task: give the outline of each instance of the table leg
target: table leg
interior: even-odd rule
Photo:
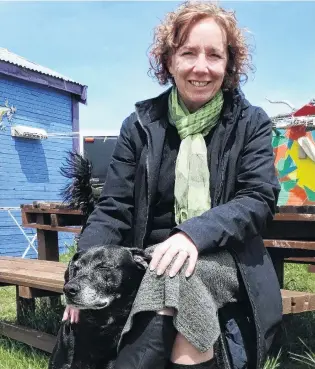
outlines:
[[[315,273],[315,265],[309,265],[308,272],[311,273]]]
[[[34,316],[35,310],[35,299],[29,299],[23,298],[19,296],[19,286],[16,286],[16,299],[17,323],[22,325],[26,324],[28,316],[28,315],[33,314]]]
[[[38,253],[38,259],[42,260],[59,261],[58,231],[53,231],[43,230],[37,229]],[[53,297],[42,297],[40,302],[45,303],[48,308],[52,309],[61,304],[61,300],[60,296],[55,296]]]
[[[282,257],[278,257],[272,259],[275,270],[279,281],[280,287],[281,288],[283,288],[284,282],[284,260]]]
[[[37,229],[38,254],[38,259],[42,260],[59,261],[59,256],[58,237],[58,233],[57,231],[53,231],[43,230]]]

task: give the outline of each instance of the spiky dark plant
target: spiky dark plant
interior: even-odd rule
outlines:
[[[304,347],[306,348],[306,351],[302,354],[290,353],[290,355],[291,359],[302,364],[304,364],[308,366],[308,368],[315,368],[315,354],[300,337],[299,339]]]
[[[65,164],[60,169],[61,174],[70,180],[70,182],[66,184],[60,193],[64,202],[69,204],[73,208],[81,210],[86,219],[94,209],[100,195],[102,184],[93,184],[92,175],[92,166],[91,162],[78,153],[69,151],[65,160]]]

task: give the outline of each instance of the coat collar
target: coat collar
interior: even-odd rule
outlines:
[[[149,99],[138,102],[135,104],[135,108],[140,121],[144,126],[156,121],[158,121],[163,117],[167,116],[168,106],[168,98],[171,91],[171,87],[161,94],[154,98]]]
[[[168,98],[172,87],[171,87],[165,91],[161,94],[156,97],[141,101],[140,101],[135,104],[135,108],[140,122],[143,126],[147,126],[151,123],[158,121],[162,118],[167,116],[168,108]],[[242,91],[238,88],[231,92],[224,92],[224,97],[223,118],[231,122],[236,121],[231,118],[235,117],[235,109],[246,110],[251,104],[246,100],[244,95]]]

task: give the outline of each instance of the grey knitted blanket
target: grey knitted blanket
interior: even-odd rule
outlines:
[[[237,274],[237,268],[233,258],[228,251],[223,250],[216,253],[208,253],[199,256],[194,274],[188,278],[185,277],[186,264],[180,273],[171,278],[166,275],[158,277],[154,271],[147,270],[141,284],[128,319],[125,326],[120,340],[131,329],[134,315],[143,311],[157,311],[167,307],[171,307],[175,309],[175,314],[173,319],[174,325],[179,332],[184,335],[189,342],[202,352],[209,350],[217,340],[220,334],[220,328],[217,314],[217,310],[229,302],[234,302],[238,300],[239,284]],[[154,246],[146,250],[151,253],[155,247]]]

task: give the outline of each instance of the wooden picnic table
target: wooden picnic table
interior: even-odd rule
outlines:
[[[315,206],[283,206],[278,208],[278,212],[275,216],[273,221],[269,224],[266,231],[263,236],[265,245],[270,251],[281,286],[283,286],[283,271],[285,262],[292,262],[310,264],[315,264]],[[21,205],[23,227],[35,228],[37,230],[38,244],[38,258],[44,260],[59,261],[58,232],[65,232],[80,233],[85,220],[81,211],[73,209],[59,203],[34,203],[32,204]]]
[[[25,204],[21,205],[22,223],[23,227],[30,228],[35,228],[37,232],[38,252],[38,259],[42,260],[59,261],[58,232],[63,232],[80,233],[82,227],[84,223],[84,218],[82,213],[80,210],[72,209],[61,203],[44,203],[42,202],[36,203],[30,204]]]
[[[21,205],[23,227],[36,228],[38,241],[38,260],[33,260],[5,257],[0,258],[0,286],[15,285],[17,294],[17,317],[18,325],[0,322],[0,333],[51,353],[55,342],[55,337],[48,334],[27,328],[19,324],[25,312],[35,309],[34,298],[48,296],[59,299],[63,287],[66,264],[56,263],[59,259],[58,240],[58,232],[68,232],[79,233],[85,221],[81,211],[72,209],[59,205],[46,203],[46,204]],[[283,266],[285,261],[315,264],[315,207],[299,208],[290,209],[286,207],[280,209],[274,220],[268,227],[264,235],[264,243],[271,253],[281,285],[283,285]],[[304,292],[282,290],[283,314],[298,313],[315,310],[315,294]]]
[[[268,226],[263,236],[264,238],[264,243],[268,250],[271,256],[282,288],[283,287],[284,267],[284,262],[301,263],[313,265],[315,264],[315,206],[283,206],[278,209],[278,212],[275,216],[273,221]]]

